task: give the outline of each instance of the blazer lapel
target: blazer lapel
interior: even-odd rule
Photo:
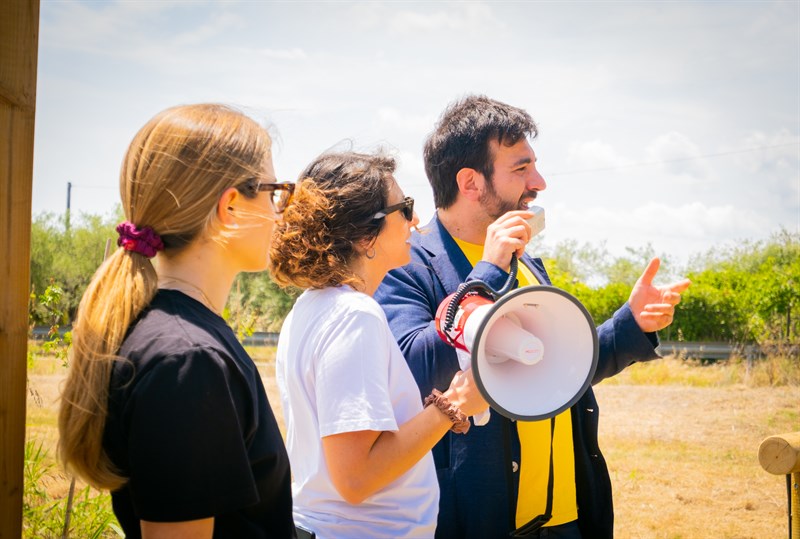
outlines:
[[[424,232],[419,235],[420,246],[426,250],[430,256],[430,262],[433,269],[447,294],[454,292],[470,273],[473,268],[461,250],[450,235],[439,221],[436,213],[433,218],[424,228]]]
[[[541,258],[534,258],[525,253],[521,260],[531,271],[537,279],[541,285],[552,285]]]
[[[464,254],[438,219],[438,215],[434,214],[433,218],[424,228],[424,233],[419,234],[419,244],[429,253],[431,266],[442,284],[446,293],[452,293],[467,277],[472,270],[472,266]],[[521,260],[531,271],[542,285],[552,285],[541,258],[535,258],[525,253]]]

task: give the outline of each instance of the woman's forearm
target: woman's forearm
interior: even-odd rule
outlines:
[[[392,482],[409,470],[424,457],[452,426],[450,419],[435,406],[429,406],[404,424],[396,431],[359,431],[338,434],[322,438],[323,449],[333,483],[340,495],[349,503],[357,505]]]

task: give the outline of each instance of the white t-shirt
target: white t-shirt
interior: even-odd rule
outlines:
[[[333,434],[366,430],[393,431],[423,410],[418,388],[387,323],[384,312],[374,299],[347,286],[316,290],[307,290],[301,295],[283,324],[277,349],[276,369],[287,432],[287,444],[293,475],[292,487],[295,522],[316,532],[318,538],[378,538],[433,537],[438,513],[439,490],[432,454],[428,454],[403,475],[358,505],[347,503],[333,486],[322,449],[321,438]]]

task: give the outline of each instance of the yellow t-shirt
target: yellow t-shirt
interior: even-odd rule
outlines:
[[[543,513],[546,507],[549,470],[550,434],[550,419],[532,422],[516,422],[521,446],[521,460],[519,474],[519,494],[516,513],[516,527],[524,525],[536,516]],[[577,510],[571,413],[568,409],[557,416],[553,441],[554,486],[553,495],[552,518],[545,526],[552,526],[566,523],[577,519]],[[469,243],[454,238],[459,247],[473,266],[483,257],[483,246]],[[535,276],[524,264],[519,263],[517,277],[520,287],[539,283]]]

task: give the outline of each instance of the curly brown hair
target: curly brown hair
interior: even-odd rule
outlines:
[[[283,220],[275,229],[270,255],[270,275],[278,285],[317,289],[345,284],[359,286],[363,281],[350,269],[350,264],[359,254],[356,246],[365,240],[369,242],[379,235],[386,218],[375,219],[374,215],[386,206],[396,164],[392,157],[379,151],[374,154],[364,154],[353,152],[327,153],[314,160],[301,175],[292,203],[283,215]]]

